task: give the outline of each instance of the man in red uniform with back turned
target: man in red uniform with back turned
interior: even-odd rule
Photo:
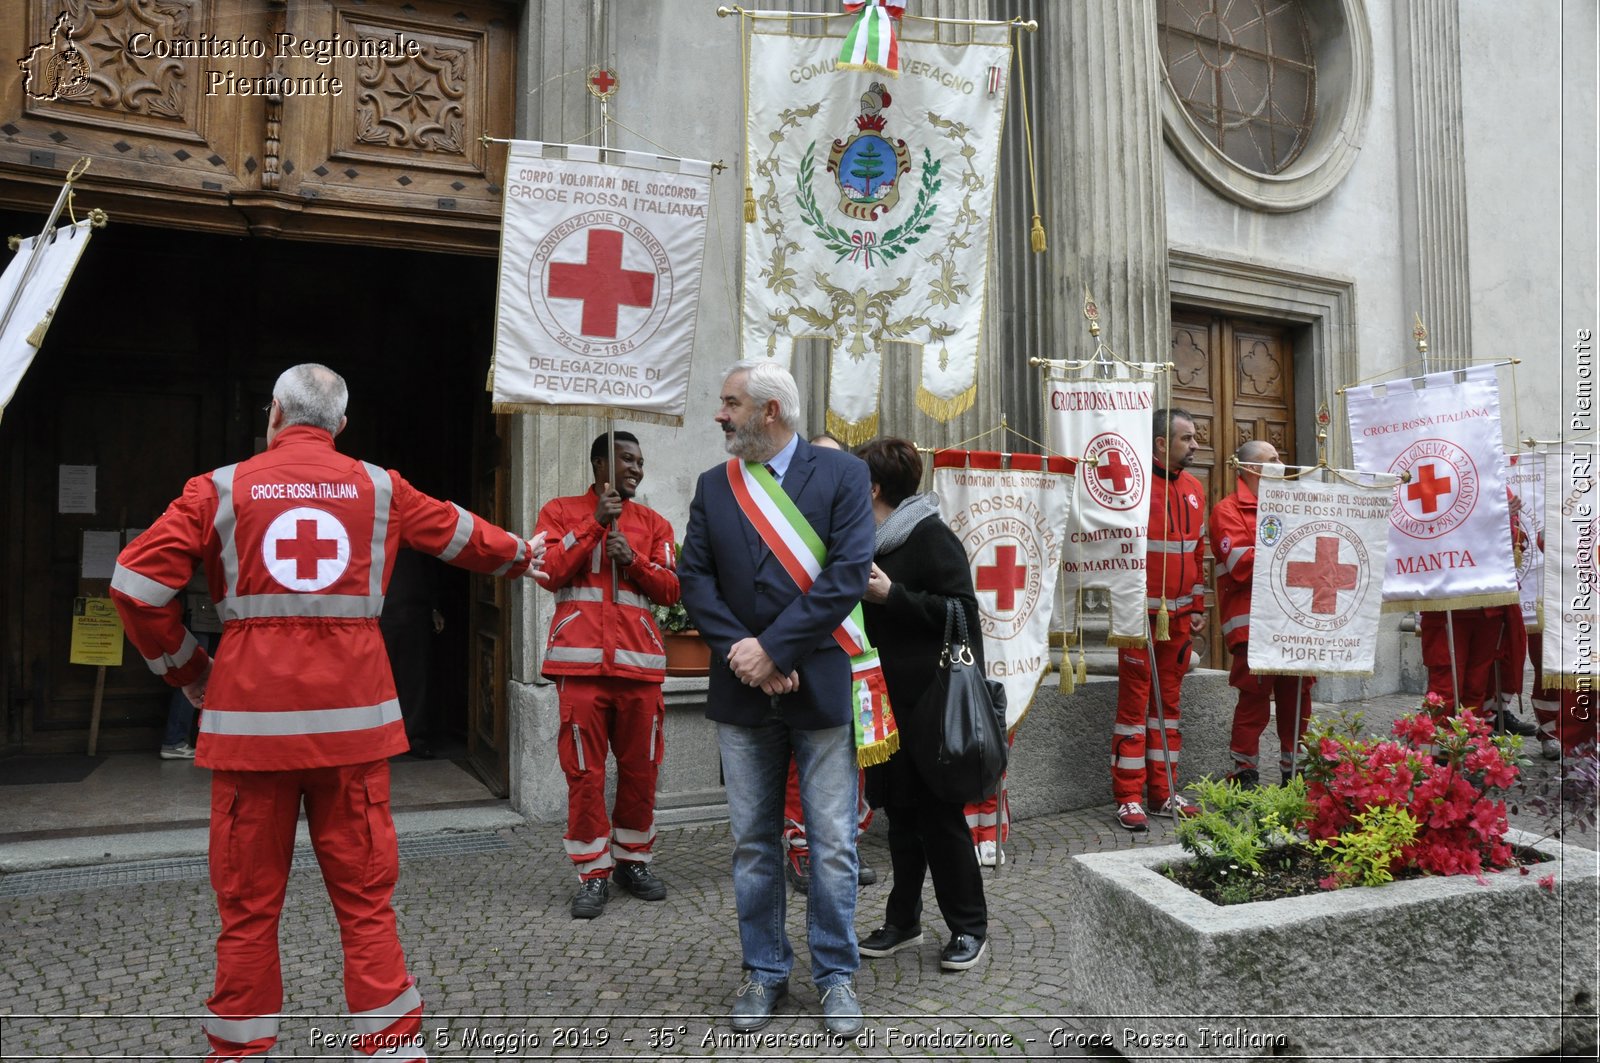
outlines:
[[[1113,735],[1112,786],[1118,824],[1135,833],[1147,829],[1147,806],[1152,813],[1177,817],[1194,813],[1195,807],[1175,785],[1182,742],[1179,727],[1179,700],[1192,649],[1192,633],[1204,620],[1203,554],[1205,549],[1205,491],[1197,479],[1185,470],[1199,447],[1192,415],[1179,408],[1157,408],[1153,421],[1153,453],[1146,566],[1150,640],[1145,647],[1119,649],[1119,692]],[[1164,615],[1167,637],[1161,639]]]
[[[538,573],[544,547],[507,532],[456,506],[422,494],[396,473],[337,453],[333,440],[346,424],[347,384],[322,365],[303,364],[284,371],[274,386],[264,453],[190,479],[180,497],[119,555],[111,590],[131,641],[150,667],[202,709],[196,763],[213,770],[209,856],[220,916],[216,980],[203,1024],[211,1046],[208,1063],[266,1055],[276,1041],[283,989],[277,937],[301,800],[345,949],[344,985],[358,1053],[394,1060],[423,1060],[422,999],[405,966],[391,901],[399,870],[397,841],[389,806],[389,758],[407,750],[403,719],[378,622],[395,555],[403,546],[474,571],[513,578]],[[196,566],[202,565],[225,630],[214,663],[182,624],[180,594]]]
[[[558,756],[568,783],[569,805],[565,847],[579,874],[580,885],[570,904],[573,919],[593,919],[604,912],[613,876],[632,895],[651,902],[665,899],[667,888],[651,869],[657,777],[663,754],[665,650],[650,606],[672,604],[680,599],[672,529],[667,519],[633,499],[644,474],[644,458],[635,435],[621,431],[598,436],[591,447],[592,488],[581,495],[553,499],[541,509],[535,531],[550,543],[547,585],[557,596],[542,673],[557,683],[559,698]],[[607,749],[615,753],[618,776],[615,805],[608,819],[605,799]]]

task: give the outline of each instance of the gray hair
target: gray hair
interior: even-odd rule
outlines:
[[[1258,464],[1267,460],[1267,451],[1271,451],[1276,455],[1276,448],[1270,443],[1264,440],[1252,439],[1243,443],[1236,449],[1235,456],[1238,462]]]
[[[283,426],[308,425],[326,430],[331,434],[337,434],[343,423],[348,400],[348,388],[343,377],[325,366],[314,363],[304,363],[285,370],[274,385],[273,396],[283,414]]]
[[[800,403],[798,387],[791,372],[772,359],[746,359],[733,364],[723,373],[722,384],[726,384],[729,378],[738,373],[746,373],[745,389],[749,398],[760,405],[775,399],[779,406],[779,419],[789,430],[799,433],[801,429]]]

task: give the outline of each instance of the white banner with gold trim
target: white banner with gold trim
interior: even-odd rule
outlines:
[[[1507,478],[1514,502],[1513,518],[1519,531],[1517,546],[1521,549],[1515,560],[1523,620],[1527,631],[1533,633],[1541,631],[1544,560],[1543,543],[1545,512],[1545,454],[1540,451],[1508,455]]]
[[[1484,365],[1383,384],[1345,389],[1355,467],[1359,470],[1411,475],[1396,491],[1390,513],[1388,559],[1383,592],[1385,611],[1436,610],[1510,604],[1518,601],[1505,476],[1498,380],[1494,366]]]
[[[1373,672],[1388,540],[1387,523],[1393,500],[1393,478],[1384,476],[1381,483],[1359,483],[1341,476],[1326,484],[1313,479],[1282,480],[1280,467],[1266,466],[1258,488],[1255,558],[1251,582],[1249,664],[1251,672],[1263,674],[1369,676]]]
[[[78,261],[91,238],[91,222],[87,219],[79,223],[59,226],[47,235],[23,239],[0,279],[0,310],[7,312],[0,338],[0,416],[13,397],[21,379],[42,345],[51,320]]]
[[[919,408],[945,422],[973,405],[985,302],[991,226],[1010,58],[1009,36],[1005,26],[975,25],[973,43],[936,43],[900,34],[901,77],[838,68],[840,38],[786,35],[757,25],[750,38],[746,181],[756,201],[757,221],[744,227],[743,341],[745,358],[772,357],[789,366],[797,339],[826,339],[831,345],[826,429],[852,445],[877,435],[882,365],[888,342],[920,348]]]
[[[1051,666],[1048,638],[1062,545],[1073,490],[1072,463],[1064,457],[951,450],[935,453],[934,489],[940,500],[940,512],[964,546],[973,572],[988,677],[1003,684],[1007,697],[1007,727],[1015,727],[1029,708],[1036,689]]]
[[[686,405],[710,202],[710,163],[590,146],[511,141],[508,155],[492,388],[494,412],[550,412],[623,418],[681,426]]]
[[[1156,364],[1119,367],[1126,375],[1121,379],[1074,379],[1052,376],[1045,384],[1051,446],[1081,461],[1076,502],[1069,517],[1056,628],[1076,640],[1081,622],[1077,607],[1081,590],[1103,588],[1111,596],[1109,645],[1136,647],[1146,644],[1147,596],[1146,562],[1152,461],[1152,417]]]
[[[1600,500],[1596,492],[1595,446],[1573,444],[1546,452],[1545,515],[1545,577],[1543,583],[1543,676],[1547,686],[1576,690],[1595,690],[1600,661],[1596,640],[1600,637],[1600,567],[1597,563],[1597,535],[1600,531]]]

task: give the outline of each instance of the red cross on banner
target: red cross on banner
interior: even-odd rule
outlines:
[[[1016,592],[1026,587],[1027,567],[1017,563],[1017,547],[1012,544],[996,547],[995,564],[977,566],[975,586],[977,590],[996,592],[996,609],[1005,612],[1013,611],[1016,607]]]
[[[648,308],[653,304],[656,277],[650,272],[622,268],[623,235],[620,231],[595,228],[588,231],[587,261],[583,263],[552,263],[549,269],[549,295],[553,298],[579,299],[583,302],[581,331],[584,335],[602,338],[616,338],[618,331],[618,312],[620,306]]]
[[[1452,476],[1437,476],[1435,463],[1420,463],[1416,466],[1417,480],[1406,487],[1407,499],[1414,501],[1421,500],[1421,507],[1423,515],[1431,515],[1440,509],[1439,496],[1452,494],[1455,489]]]
[[[1359,565],[1339,563],[1341,540],[1336,536],[1317,536],[1315,543],[1315,556],[1313,561],[1292,561],[1288,563],[1286,581],[1289,586],[1312,591],[1312,613],[1330,615],[1338,611],[1338,591],[1357,589]]]
[[[300,519],[295,522],[296,532],[294,539],[284,538],[277,541],[276,555],[279,560],[293,560],[296,565],[296,577],[303,580],[315,580],[318,575],[318,561],[334,559],[338,556],[338,540],[319,538],[316,519]]]
[[[1125,491],[1133,471],[1118,450],[1108,450],[1105,456],[1095,470],[1095,475],[1103,482],[1110,482],[1113,491],[1120,494]]]

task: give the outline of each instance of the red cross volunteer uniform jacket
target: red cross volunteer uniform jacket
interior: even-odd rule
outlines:
[[[1153,463],[1154,474],[1151,478],[1147,557],[1147,609],[1153,613],[1159,611],[1164,600],[1171,615],[1176,616],[1204,612],[1204,559],[1206,531],[1205,493],[1197,478],[1185,471],[1171,472]],[[1180,629],[1186,635],[1188,628],[1174,628],[1174,638]]]
[[[612,566],[604,550],[607,529],[594,519],[597,497],[592,489],[584,494],[553,499],[540,510],[535,535],[546,535],[545,584],[555,592],[556,612],[552,619],[543,672],[544,676],[602,676],[660,683],[665,680],[665,650],[651,608],[652,602],[669,605],[679,599],[679,582],[675,571],[673,533],[669,522],[654,510],[630,500],[623,504],[617,526],[635,553],[633,564],[617,568],[616,592],[612,599]]]
[[[190,479],[179,499],[119,556],[111,588],[129,639],[154,672],[178,687],[201,675],[208,656],[182,624],[180,594],[196,564],[202,564],[225,630],[201,715],[196,763],[204,768],[246,771],[280,771],[367,763],[403,753],[408,745],[378,620],[394,555],[402,545],[470,570],[514,578],[524,573],[534,559],[532,545],[461,508],[419,492],[397,473],[338,453],[328,431],[298,424],[281,430],[265,453]]]
[[[1248,640],[1258,499],[1241,478],[1234,493],[1220,500],[1212,511],[1210,522],[1212,552],[1216,562],[1216,584],[1222,637],[1229,649],[1235,651]]]

